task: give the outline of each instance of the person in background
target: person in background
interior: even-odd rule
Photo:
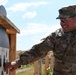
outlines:
[[[16,69],[21,65],[26,65],[35,61],[46,56],[47,53],[51,50],[53,51],[55,59],[53,71],[53,75],[76,75],[76,5],[69,5],[71,6],[63,7],[60,9],[59,10],[59,16],[55,19],[59,19],[60,21],[61,28],[52,33],[48,36],[40,43],[33,46],[30,50],[25,52],[21,55],[20,56],[19,60],[11,62],[6,63],[4,67],[4,71],[7,71],[5,70],[10,69],[11,71]]]

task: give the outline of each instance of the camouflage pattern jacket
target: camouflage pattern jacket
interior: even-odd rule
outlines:
[[[17,62],[20,62],[23,66],[23,64],[27,64],[31,63],[40,58],[43,58],[51,49],[54,53],[55,59],[54,70],[53,75],[76,75],[76,30],[71,32],[64,33],[62,29],[59,29],[55,32],[54,32],[50,35],[45,38],[42,42],[38,44],[33,46],[30,50],[25,52],[20,56],[20,60]]]

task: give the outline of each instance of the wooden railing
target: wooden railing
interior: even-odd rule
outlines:
[[[44,60],[45,58],[45,63],[44,74],[47,75],[48,75],[50,67],[51,68],[53,68],[54,62],[53,52],[47,52],[49,53],[45,56]],[[42,75],[42,59],[39,60],[34,62],[34,75]],[[49,59],[50,59],[50,60],[49,61]]]

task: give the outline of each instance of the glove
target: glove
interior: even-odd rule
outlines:
[[[4,71],[7,71],[9,69],[11,71],[16,70],[19,66],[20,68],[20,64],[19,63],[14,61],[15,62],[6,62],[4,67]]]
[[[4,71],[6,71],[10,68],[12,67],[11,62],[6,62],[4,65]]]

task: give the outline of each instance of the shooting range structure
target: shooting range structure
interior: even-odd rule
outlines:
[[[0,42],[0,50],[2,50],[0,52],[2,51],[3,53],[4,51],[3,55],[0,53],[0,60],[1,61],[2,59],[3,61],[2,63],[0,62],[0,64],[1,67],[1,64],[4,64],[3,62],[7,62],[6,61],[6,59],[9,59],[7,60],[11,62],[14,61],[16,58],[16,37],[17,33],[20,33],[20,30],[8,19],[6,10],[4,6],[2,4],[0,7],[0,40],[4,38],[5,38],[6,35],[6,39],[4,40],[2,41],[4,42]],[[41,67],[42,63],[42,60],[41,59],[34,62],[34,75],[42,75],[42,70],[41,72],[42,66]],[[45,75],[48,75],[49,59],[47,54],[46,56],[45,59]],[[16,75],[16,69],[15,71],[11,71],[13,72],[9,71],[9,74],[8,73],[8,71],[6,71],[6,74],[4,71],[0,71],[1,72],[0,75],[11,75]],[[1,37],[4,36],[3,38]],[[8,56],[10,57],[7,57]]]
[[[6,36],[6,34],[8,39],[6,39],[9,44],[9,45],[7,45],[9,49],[9,57],[8,60],[11,62],[11,61],[14,61],[16,59],[16,35],[17,35],[17,33],[20,33],[20,30],[7,18],[7,15],[5,8],[3,5],[0,6],[0,28],[1,30],[5,31]],[[9,71],[9,74],[8,75],[15,75],[16,74],[16,71],[11,72]],[[0,38],[3,35],[3,33],[0,33]],[[3,74],[3,71],[2,71],[2,74]],[[5,73],[4,75],[6,75]],[[3,39],[4,37],[2,38]],[[6,57],[5,58],[6,59]],[[6,43],[5,43],[6,44]],[[3,45],[2,45],[3,46]],[[6,45],[5,46],[6,46]],[[2,47],[1,47],[2,48]],[[6,54],[7,55],[7,54]]]

